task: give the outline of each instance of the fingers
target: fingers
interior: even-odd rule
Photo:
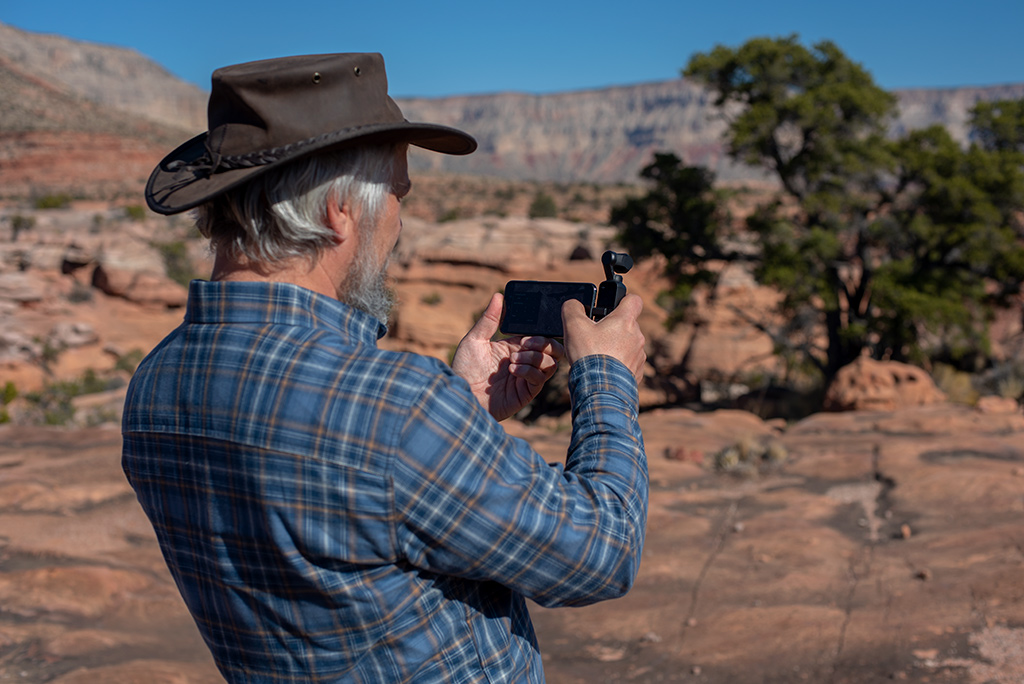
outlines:
[[[604,320],[612,319],[610,324],[621,326],[625,355],[622,359],[627,366],[632,372],[638,383],[642,380],[644,367],[647,357],[645,348],[646,342],[644,335],[640,329],[638,320],[643,308],[643,301],[638,295],[627,295],[620,303],[618,307],[607,316]]]
[[[564,354],[564,350],[561,344],[552,339],[540,337],[527,337],[522,340],[519,350],[513,352],[510,356],[509,372],[517,377],[523,378],[532,384],[543,384],[553,376]]]
[[[577,302],[567,302],[562,308],[566,356],[571,363],[590,355],[607,355],[616,358],[626,365],[637,379],[641,378],[646,357],[644,347],[645,341],[637,320],[643,308],[642,299],[635,295],[627,295],[614,310],[597,323],[589,319],[582,305]]]
[[[564,357],[564,348],[562,344],[555,339],[535,336],[521,338],[520,349],[523,351],[535,351],[549,356],[554,359],[556,363]]]
[[[554,355],[538,351],[519,351],[513,353],[510,358],[510,363],[517,366],[537,368],[545,372],[549,370],[553,372],[557,366],[559,361]]]

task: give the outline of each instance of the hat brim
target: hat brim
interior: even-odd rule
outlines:
[[[452,155],[467,155],[476,150],[478,144],[473,137],[455,128],[434,124],[402,122],[371,125],[335,132],[283,154],[271,162],[249,167],[218,170],[214,174],[193,165],[207,154],[206,143],[208,131],[198,135],[182,144],[165,157],[154,169],[146,185],[145,196],[149,208],[158,214],[171,215],[192,209],[220,194],[236,187],[271,169],[315,153],[338,149],[354,145],[376,145],[403,142],[429,150]]]

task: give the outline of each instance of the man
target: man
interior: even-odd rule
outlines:
[[[498,293],[458,348],[451,369],[433,359],[377,349],[391,301],[385,283],[387,258],[400,233],[399,201],[409,190],[406,145],[452,154],[472,153],[476,142],[463,132],[442,126],[407,122],[388,94],[380,55],[348,54],[284,58],[239,65],[215,71],[209,105],[209,131],[175,149],[153,172],[146,190],[150,208],[168,215],[196,207],[198,226],[217,252],[211,280],[192,282],[184,322],[140,364],[129,389],[123,421],[123,468],[155,530],[169,568],[223,675],[231,682],[539,682],[544,675],[525,597],[547,606],[581,605],[625,594],[637,573],[646,517],[648,473],[637,418],[637,380],[646,357],[636,320],[642,304],[632,295],[599,324],[588,319],[577,301],[564,308],[565,344],[540,337],[493,341],[503,306]],[[563,356],[569,361],[574,416],[572,441],[565,464],[548,465],[529,445],[506,434],[498,421],[516,413],[536,395]]]

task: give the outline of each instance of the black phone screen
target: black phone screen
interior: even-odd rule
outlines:
[[[504,295],[504,310],[500,330],[507,335],[533,335],[549,337],[560,337],[564,335],[561,317],[562,304],[569,299],[575,299],[582,302],[589,316],[593,306],[596,293],[596,286],[590,283],[542,281],[509,281],[506,285]]]

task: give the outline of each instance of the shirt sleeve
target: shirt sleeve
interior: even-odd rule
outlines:
[[[565,464],[549,464],[523,440],[511,437],[486,413],[461,380],[451,375],[440,378],[425,393],[405,424],[392,474],[396,513],[396,541],[400,555],[423,570],[483,581],[496,581],[545,606],[582,605],[623,595],[632,585],[638,570],[645,531],[649,477],[638,420],[636,381],[622,363],[609,357],[593,356],[578,361],[570,371],[569,385],[573,404],[573,432]]]

